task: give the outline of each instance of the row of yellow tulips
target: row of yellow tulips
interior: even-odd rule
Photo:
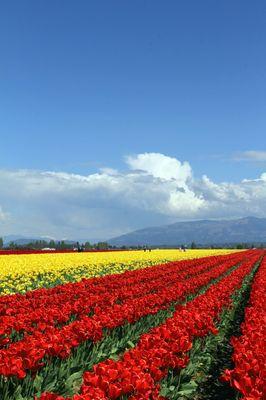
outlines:
[[[187,250],[185,253],[174,249],[169,250],[152,250],[151,252],[137,251],[126,251],[86,253],[67,253],[45,254],[9,255],[0,255],[0,294],[22,293],[35,288],[54,286],[54,285],[71,281],[78,281],[83,278],[88,278],[108,274],[120,273],[129,270],[139,269],[151,265],[163,263],[170,261],[195,258],[211,255],[226,254],[232,250]]]

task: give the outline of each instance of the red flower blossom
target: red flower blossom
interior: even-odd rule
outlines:
[[[249,305],[245,311],[245,319],[241,326],[242,334],[240,337],[232,338],[232,344],[234,348],[233,359],[235,366],[233,370],[225,370],[224,374],[222,378],[227,381],[244,396],[243,400],[261,400],[266,398],[266,308],[266,258],[264,258],[253,282]]]
[[[104,328],[112,329],[128,322],[132,323],[146,315],[156,313],[160,310],[168,307],[172,302],[184,299],[187,294],[192,293],[229,268],[247,257],[250,252],[244,252],[225,256],[209,257],[202,259],[181,261],[152,267],[137,271],[129,271],[119,275],[112,275],[99,278],[85,279],[78,283],[71,283],[50,289],[40,289],[21,295],[4,296],[0,297],[0,318],[3,346],[0,350],[0,374],[7,376],[15,376],[23,378],[28,370],[35,371],[44,365],[42,361],[45,356],[67,358],[71,353],[72,349],[87,340],[96,341],[101,340]],[[8,340],[8,335],[15,330],[25,335],[22,339],[13,343]],[[191,345],[189,340],[181,344],[183,352],[188,350]],[[75,315],[74,322],[68,322],[71,315]],[[182,363],[174,358],[171,363]],[[168,334],[166,329],[164,336]]]
[[[215,323],[224,307],[230,307],[232,294],[241,287],[244,278],[251,270],[262,254],[261,252],[253,252],[240,266],[216,284],[211,286],[205,293],[196,297],[185,305],[179,307],[171,318],[167,319],[164,324],[154,328],[142,337],[136,347],[128,351],[117,361],[107,360],[94,366],[92,372],[85,372],[81,392],[87,400],[93,400],[97,391],[103,395],[102,399],[117,399],[122,395],[128,395],[130,400],[160,399],[158,382],[166,375],[169,369],[180,369],[185,367],[189,360],[188,353],[195,338],[207,335],[212,332],[216,332]],[[221,273],[223,266],[219,266],[205,274],[206,284],[211,276],[215,277],[217,273]],[[245,384],[249,389],[253,384],[252,379],[246,379]],[[128,371],[124,375],[122,371]]]

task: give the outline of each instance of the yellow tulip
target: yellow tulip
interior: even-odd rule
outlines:
[[[121,273],[127,270],[133,270],[143,268],[152,265],[173,261],[203,257],[213,255],[227,254],[233,250],[189,250],[182,252],[177,249],[163,250],[160,249],[149,252],[145,252],[141,250],[131,251],[98,252],[70,253],[40,254],[12,255],[0,255],[0,294],[9,294],[18,292],[22,293],[35,288],[54,286],[54,285],[71,281],[78,281],[84,278],[88,278],[108,274]]]

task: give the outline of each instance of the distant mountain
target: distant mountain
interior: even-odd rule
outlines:
[[[40,240],[44,240],[50,243],[51,237],[43,236],[34,236],[28,237],[21,235],[7,235],[3,237],[4,245],[7,246],[10,242],[14,242],[15,244],[19,246],[23,246],[31,242],[39,241]],[[56,243],[63,240],[67,244],[75,245],[78,241],[81,244],[86,242],[88,241],[91,243],[97,243],[101,241],[100,239],[86,239],[81,239],[74,240],[68,239],[53,239]]]
[[[3,237],[4,244],[5,246],[9,244],[10,242],[14,242],[15,244],[19,246],[23,246],[31,242],[39,241],[40,240],[44,240],[48,242],[50,242],[51,238],[49,237],[44,236],[36,237],[27,237],[20,235],[8,235]],[[64,240],[66,244],[73,244],[77,242],[70,240]],[[58,242],[60,240],[55,240],[55,242]]]
[[[16,235],[6,235],[8,236],[3,236],[3,241],[5,246],[6,245],[12,241],[14,241],[18,239],[22,238],[22,236]]]
[[[19,245],[23,245],[23,244],[38,240],[45,240],[49,241],[50,239],[51,238],[43,237],[28,237],[21,235],[7,235],[3,237],[4,245],[8,245],[11,242],[13,242]]]
[[[262,242],[266,243],[266,218],[245,217],[240,219],[230,220],[207,220],[179,222],[169,225],[157,227],[152,227],[139,230],[108,240],[108,244],[119,246],[135,246],[139,245],[158,246],[178,246],[182,244],[189,244],[193,241],[198,244],[206,245],[207,244],[222,244],[226,243],[253,242],[257,243]]]

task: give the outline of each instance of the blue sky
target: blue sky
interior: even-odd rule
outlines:
[[[189,163],[194,180],[200,181],[205,174],[217,185],[225,184],[239,186],[243,179],[257,181],[266,170],[266,44],[266,4],[262,1],[159,1],[40,1],[27,0],[6,2],[1,5],[0,20],[0,170],[17,175],[21,169],[28,171],[28,175],[39,174],[42,178],[44,171],[86,177],[101,173],[101,168],[114,168],[126,177],[132,166],[125,161],[127,156],[135,157],[135,164],[141,154],[160,154],[166,157]],[[55,221],[40,233],[36,224],[42,212],[45,220],[44,204],[32,204],[31,209],[37,208],[32,215],[23,200],[24,192],[14,199],[11,194],[0,192],[0,214],[5,232],[24,231],[55,235],[69,235],[86,234],[86,228],[79,232],[79,222],[73,222],[68,229],[61,229],[63,221]],[[100,209],[108,217],[101,231],[90,227],[93,236],[107,236],[142,226],[134,223],[137,216],[146,224],[163,223],[167,220],[204,216],[219,217],[228,216],[209,209],[204,213],[148,211],[144,215],[135,214],[136,208],[118,204],[117,198]],[[107,228],[113,224],[113,219],[107,220],[114,210],[120,210],[115,219],[130,215],[128,222],[113,232]],[[264,216],[264,210],[257,206],[243,211]],[[82,206],[83,213],[91,212],[94,205]],[[234,210],[227,215],[233,217],[241,214]],[[194,181],[193,192],[198,196],[207,196],[196,191]],[[49,215],[58,207],[50,204]],[[19,225],[13,222],[19,218],[26,220]],[[154,177],[148,167],[143,172]],[[153,163],[161,157],[151,156]],[[44,185],[41,177],[36,186]],[[165,179],[160,173],[155,179]],[[8,177],[9,186],[14,178]],[[96,208],[99,197],[95,196]],[[77,215],[80,209],[72,212]]]

